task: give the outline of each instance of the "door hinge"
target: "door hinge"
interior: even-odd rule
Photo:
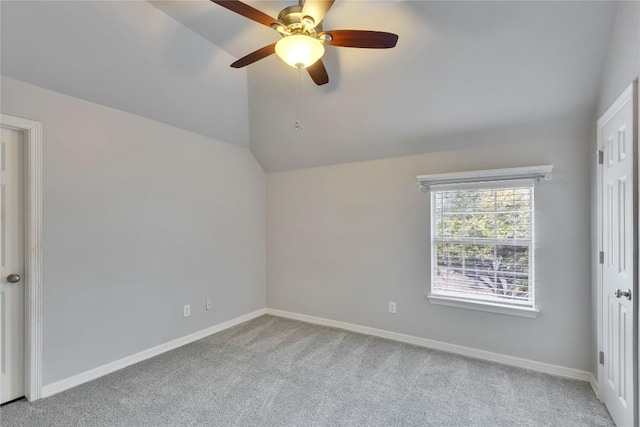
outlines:
[[[601,351],[599,353],[599,363],[603,365],[604,365],[604,353],[605,352]]]
[[[604,155],[603,150],[599,150],[598,153],[598,162],[599,164],[603,164],[604,160]]]
[[[600,264],[604,264],[604,253],[605,252],[601,251],[599,253],[599,262]]]

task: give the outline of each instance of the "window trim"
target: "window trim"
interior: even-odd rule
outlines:
[[[530,254],[530,279],[533,284],[532,299],[532,305],[520,307],[514,304],[502,304],[494,302],[442,295],[432,295],[432,287],[435,274],[436,255],[434,250],[435,242],[435,223],[434,191],[459,188],[503,188],[510,185],[521,186],[531,186],[535,193],[535,183],[532,178],[538,181],[542,179],[550,180],[553,165],[481,171],[428,175],[422,175],[417,177],[419,187],[425,192],[429,192],[431,202],[430,215],[430,245],[431,257],[430,280],[427,293],[427,299],[432,304],[494,313],[511,315],[529,318],[536,318],[540,311],[536,305],[535,290],[535,264],[534,260],[535,242],[535,221],[531,223],[531,235],[530,244],[534,250]],[[535,219],[535,197],[532,211]]]
[[[541,166],[536,166],[500,169],[446,173],[423,175],[417,176],[418,186],[425,192],[429,191],[429,187],[433,185],[448,184],[456,184],[492,181],[515,180],[531,178],[538,180],[550,180],[552,176],[553,165],[543,165]]]
[[[541,311],[535,307],[520,307],[513,305],[505,305],[493,303],[488,301],[476,300],[472,300],[461,298],[451,297],[439,295],[431,295],[431,288],[430,286],[427,296],[428,301],[432,304],[479,311],[523,317],[530,318],[536,318]]]

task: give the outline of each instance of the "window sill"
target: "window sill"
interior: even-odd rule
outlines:
[[[538,309],[526,307],[516,307],[490,303],[490,302],[466,300],[457,298],[442,296],[435,296],[431,295],[427,297],[431,304],[440,305],[473,310],[516,316],[530,318],[536,318],[539,312]]]

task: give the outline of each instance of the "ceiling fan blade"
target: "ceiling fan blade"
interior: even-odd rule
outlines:
[[[319,25],[324,18],[326,14],[332,6],[335,0],[306,0],[304,3],[303,9],[300,17],[309,16],[314,20],[316,26]]]
[[[280,22],[260,11],[238,0],[210,0],[214,3],[254,21],[269,27],[273,28],[274,25],[282,25]]]
[[[306,68],[310,76],[315,83],[319,86],[323,85],[329,82],[328,74],[322,60],[318,60],[317,62]]]
[[[251,64],[268,56],[275,53],[275,48],[276,42],[271,44],[263,47],[239,59],[230,65],[235,68],[241,68]]]
[[[327,34],[331,36],[331,40],[324,43],[334,46],[361,48],[391,48],[395,47],[398,40],[398,35],[392,33],[376,31],[356,30],[334,30],[321,33],[319,35]]]

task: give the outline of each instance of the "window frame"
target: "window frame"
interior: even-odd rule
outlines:
[[[435,183],[429,186],[431,204],[430,209],[431,259],[430,284],[428,288],[427,297],[430,303],[434,304],[501,314],[505,314],[531,318],[535,318],[539,312],[536,306],[535,257],[535,180],[531,178],[507,179],[490,179],[484,178],[480,180],[468,181],[439,184]],[[436,237],[436,228],[437,224],[435,199],[438,191],[485,189],[498,189],[501,188],[531,188],[531,206],[530,237],[527,242],[522,242],[529,246],[529,265],[528,282],[531,304],[523,305],[471,297],[467,298],[459,296],[449,295],[436,292],[433,287],[437,273],[437,253],[436,246],[438,241]],[[497,244],[501,240],[494,240],[492,244]]]

